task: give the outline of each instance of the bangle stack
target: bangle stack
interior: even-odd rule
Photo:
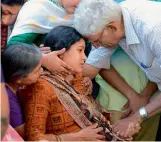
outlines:
[[[64,141],[61,135],[55,135],[56,139],[56,141]]]

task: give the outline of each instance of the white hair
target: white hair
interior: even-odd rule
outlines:
[[[73,22],[73,25],[75,29],[83,35],[87,35],[97,33],[101,31],[106,25],[113,21],[120,20],[121,16],[121,8],[118,3],[117,3],[113,0],[81,0],[76,10],[75,11]]]

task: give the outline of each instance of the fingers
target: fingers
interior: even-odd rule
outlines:
[[[92,93],[92,89],[93,85],[92,87],[92,82],[89,77],[84,77],[84,80],[83,80],[85,84],[85,85],[87,88],[87,94],[85,95],[91,94]]]
[[[130,123],[127,130],[124,135],[125,138],[127,138],[131,136],[132,134],[133,129],[133,125]]]
[[[58,73],[62,73],[64,75],[70,74],[72,73],[65,68],[61,66],[60,66],[59,70],[57,70]]]
[[[98,140],[105,140],[106,137],[103,135],[97,134],[96,137]]]
[[[50,47],[43,47],[45,46],[41,44],[40,46],[40,50],[43,54],[47,54],[51,52]]]
[[[128,117],[131,113],[132,111],[130,107],[129,107],[122,117],[120,118],[122,119]]]
[[[42,48],[40,47],[44,47],[44,44],[41,44],[39,47]]]
[[[66,49],[64,48],[58,51],[55,51],[56,56],[57,55],[60,55],[64,53],[65,53]]]
[[[96,122],[94,125],[93,123],[90,127],[89,125],[88,128],[94,129],[98,127],[98,124]]]
[[[103,127],[99,127],[94,130],[97,134],[98,133],[103,131]]]
[[[118,126],[120,121],[119,120],[117,121],[112,125],[112,129],[113,129],[115,133],[117,131],[115,131]]]
[[[43,51],[50,51],[51,53],[50,47],[40,47],[40,50]]]
[[[89,85],[89,89],[88,87],[86,95],[88,95],[92,94],[92,89]]]
[[[40,51],[44,54],[48,54],[52,52],[49,50],[47,51]]]
[[[61,66],[65,69],[62,69],[66,72],[73,72],[72,66],[71,68],[67,63],[66,63],[63,61],[61,61]]]

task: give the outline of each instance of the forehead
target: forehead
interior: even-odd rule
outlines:
[[[81,40],[72,45],[72,47],[85,47],[85,41],[86,40],[82,39]]]
[[[101,35],[101,31],[100,33],[92,34],[88,35],[87,37],[90,41],[94,41],[99,39]]]
[[[1,9],[3,10],[11,8],[11,7],[7,5],[1,4]]]

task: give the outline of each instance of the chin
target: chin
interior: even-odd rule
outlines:
[[[66,9],[68,14],[74,14],[75,10],[76,9]]]
[[[75,72],[77,74],[82,73],[82,68],[80,69],[76,69]]]

